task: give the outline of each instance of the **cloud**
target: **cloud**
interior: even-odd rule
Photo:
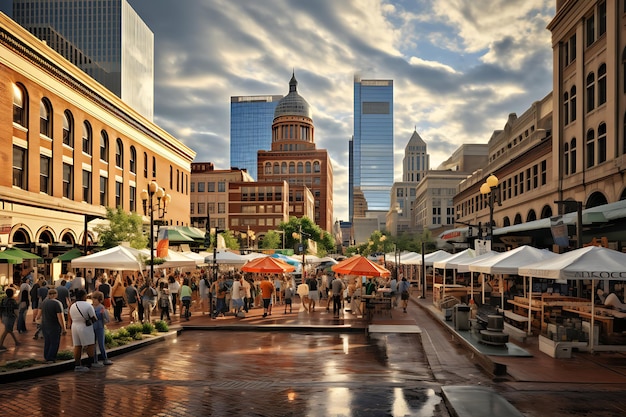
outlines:
[[[463,143],[486,143],[494,130],[501,128],[512,111],[520,114],[550,91],[552,58],[550,34],[545,28],[554,13],[553,0],[310,0],[306,1],[186,0],[175,4],[167,0],[129,1],[155,34],[155,121],[198,153],[196,161],[212,161],[220,169],[229,167],[230,95],[286,94],[291,73],[295,68],[299,93],[312,105],[317,147],[329,150],[335,176],[335,218],[347,219],[347,169],[348,141],[353,133],[353,76],[356,71],[366,78],[394,79],[394,98],[396,178],[400,179],[403,150],[415,127],[427,144],[433,169]]]

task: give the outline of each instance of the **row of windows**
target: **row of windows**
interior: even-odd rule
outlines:
[[[266,175],[279,174],[296,174],[313,173],[311,172],[317,173],[321,172],[321,165],[319,161],[314,161],[312,165],[309,161],[305,162],[306,163],[300,162],[296,163],[294,162],[283,162],[279,164],[278,162],[270,163],[272,162],[266,162],[264,168],[264,172]]]
[[[507,149],[510,149],[515,146],[522,143],[524,139],[529,137],[529,135],[535,131],[535,127],[533,124],[530,128],[525,130],[523,135],[521,134],[514,138],[507,144]],[[490,162],[498,158],[506,152],[504,145],[495,153],[490,156]]]
[[[310,133],[310,126],[306,125],[296,125],[290,124],[288,125],[284,125],[274,126],[272,136],[272,141],[279,141],[287,139],[295,139],[305,141],[312,141],[312,136]]]
[[[28,97],[26,89],[20,84],[13,84],[13,123],[28,130]],[[20,146],[13,145],[13,185],[23,189],[27,189],[27,149]],[[54,111],[50,102],[45,96],[40,102],[40,135],[48,139],[53,140]],[[52,156],[41,154],[40,159],[40,192],[52,196]],[[74,149],[74,130],[75,123],[71,111],[66,109],[62,116],[62,140],[64,146]],[[71,164],[63,163],[63,196],[69,199],[74,199],[73,190],[74,168]],[[93,132],[90,122],[85,120],[82,125],[82,152],[90,157],[93,153]],[[100,130],[99,157],[103,163],[109,163],[109,140],[108,133],[104,130]],[[125,167],[124,145],[121,139],[117,138],[115,145],[115,166],[123,171]],[[92,203],[91,194],[91,172],[83,169],[83,201]],[[131,145],[129,149],[128,170],[131,174],[136,174],[137,164],[137,150]],[[177,169],[176,190],[186,193],[187,175]],[[100,205],[107,205],[107,177],[100,177]],[[149,158],[147,152],[143,153],[144,179],[149,177]],[[122,183],[116,183],[116,206],[122,205]],[[129,192],[132,212],[135,211],[136,191],[131,185]],[[157,176],[156,156],[152,156],[152,179]],[[170,165],[170,188],[173,189],[173,167]]]
[[[594,129],[589,129],[586,135],[585,152],[585,167],[589,168],[607,161],[607,131],[606,124],[603,122],[598,125],[597,134]],[[577,147],[576,138],[574,138],[564,144],[563,155],[563,160],[564,174],[567,175],[575,174],[577,171]]]
[[[283,221],[283,217],[271,218],[248,218],[240,219],[235,217],[230,219],[231,227],[248,226],[273,226],[271,227],[279,226]]]
[[[207,207],[207,203],[199,202],[197,205],[197,214],[201,215],[206,213],[205,208]],[[226,213],[226,206],[224,202],[218,202],[218,214],[222,214]],[[208,207],[209,212],[207,213],[211,214],[215,213],[215,203],[208,203]],[[196,203],[191,202],[190,205],[190,214],[196,214],[195,207]]]
[[[586,78],[586,112],[588,113],[594,110],[596,107],[606,103],[607,97],[607,81],[606,64],[603,63],[599,66],[597,74],[598,75],[597,80],[594,72],[590,72]],[[566,125],[576,120],[576,112],[577,108],[576,101],[576,86],[572,86],[568,92],[566,91],[563,96],[563,116],[564,124]]]
[[[497,191],[502,202],[538,188],[547,184],[547,160],[542,161],[503,180],[499,185]],[[462,216],[465,217],[488,207],[488,196],[477,195],[461,203],[457,207],[458,217]]]
[[[602,2],[597,6],[597,10],[585,19],[585,25],[586,47],[589,47],[594,44],[596,40],[602,37],[606,32],[607,26],[606,19],[607,15],[606,8],[606,2]],[[567,66],[576,60],[576,34],[573,34],[564,44],[562,48],[564,55],[564,64]]]
[[[191,191],[192,193],[196,192],[196,183],[197,185],[197,193],[212,192],[210,193],[216,192],[216,182],[191,182]],[[222,181],[217,182],[217,192],[226,192],[226,182]]]

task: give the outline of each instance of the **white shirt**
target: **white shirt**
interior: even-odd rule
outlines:
[[[242,285],[240,281],[238,280],[234,280],[233,283],[231,291],[231,298],[234,299],[239,299],[243,298],[242,289]]]

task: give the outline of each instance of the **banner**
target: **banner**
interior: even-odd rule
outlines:
[[[166,258],[168,255],[169,244],[168,233],[168,229],[160,229],[158,235],[158,239],[156,252],[156,256],[160,258]]]
[[[554,241],[555,244],[561,247],[569,247],[569,240],[568,229],[567,225],[563,221],[562,216],[556,216],[550,218],[551,224],[551,230]]]

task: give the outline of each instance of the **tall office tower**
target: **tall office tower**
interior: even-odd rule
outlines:
[[[359,76],[355,76],[354,83],[354,133],[352,147],[352,169],[350,173],[353,191],[360,190],[364,195],[369,211],[389,211],[390,199],[390,191],[394,177],[394,163],[393,154],[394,148],[393,131],[393,80],[361,80]],[[350,213],[351,219],[355,215],[354,208],[354,202],[355,194],[353,193],[350,207],[354,210]]]
[[[402,178],[404,182],[419,182],[426,174],[429,169],[429,156],[427,153],[427,146],[416,130],[415,130],[405,148],[405,155],[403,161],[403,174]]]
[[[257,150],[271,150],[271,129],[274,117],[274,112],[279,101],[284,96],[280,95],[272,95],[268,96],[231,96],[230,142],[230,166],[242,169],[246,169],[252,178],[257,179]]]
[[[314,208],[313,221],[328,233],[333,231],[333,173],[331,161],[326,149],[316,149],[312,112],[308,103],[297,91],[297,80],[293,74],[289,84],[289,93],[280,100],[275,110],[272,128],[272,142],[270,151],[258,150],[258,183],[269,181],[286,181],[289,185],[290,216],[301,217],[306,215],[307,199],[307,191],[301,189],[303,185],[311,192]],[[273,210],[272,205],[268,204],[263,207],[264,210]],[[260,186],[256,193],[264,192]],[[254,194],[251,198],[257,198]]]
[[[153,120],[154,98],[154,36],[152,32],[126,0],[25,0],[13,0],[13,17],[16,22],[41,39],[75,65],[80,68],[115,94],[149,120]]]

